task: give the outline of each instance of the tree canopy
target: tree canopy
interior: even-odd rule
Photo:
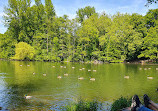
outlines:
[[[0,34],[0,58],[13,59],[28,60],[51,61],[89,61],[98,60],[106,62],[119,62],[136,60],[141,59],[149,59],[158,60],[158,43],[157,45],[158,37],[157,35],[158,31],[158,9],[149,10],[145,16],[140,15],[135,13],[131,14],[124,14],[118,13],[112,16],[108,15],[104,13],[100,14],[96,12],[94,7],[88,6],[81,8],[76,11],[76,18],[71,20],[67,15],[63,15],[62,17],[58,17],[55,12],[54,6],[51,0],[45,0],[45,4],[42,4],[41,0],[35,0],[35,4],[31,6],[31,0],[8,0],[8,6],[6,6],[4,10],[6,15],[4,16],[5,24],[9,29],[4,34]],[[150,4],[150,0],[148,1]]]

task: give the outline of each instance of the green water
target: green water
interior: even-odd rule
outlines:
[[[91,100],[96,99],[101,102],[112,102],[116,99],[122,96],[128,97],[132,96],[137,93],[141,100],[144,94],[148,94],[152,100],[158,103],[158,91],[155,90],[158,88],[158,70],[155,69],[158,68],[158,65],[151,65],[129,64],[97,64],[99,65],[91,64],[67,63],[62,63],[40,62],[33,62],[11,61],[0,61],[0,105],[3,109],[22,110],[27,110],[25,109],[32,110],[61,110],[62,106],[63,106],[73,101],[73,102],[80,98],[87,100]],[[24,98],[25,93],[26,94],[33,97],[28,100]],[[153,79],[147,79],[148,76],[153,77]],[[129,79],[125,79],[124,76],[129,76]],[[83,80],[79,80],[78,77],[83,77]],[[95,81],[91,81],[90,78],[95,78]],[[66,72],[69,76],[63,76]],[[57,78],[59,76],[63,77],[61,79]],[[82,70],[78,70],[82,68],[86,68]],[[44,73],[47,76],[43,76]],[[75,67],[74,69],[71,67]]]

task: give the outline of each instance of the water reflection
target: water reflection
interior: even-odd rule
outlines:
[[[6,108],[18,110],[26,110],[24,109],[33,110],[44,109],[51,110],[60,110],[60,106],[63,106],[69,102],[74,101],[79,98],[82,98],[87,100],[91,100],[96,99],[102,102],[107,101],[111,102],[121,96],[130,97],[135,94],[141,96],[146,93],[156,102],[158,102],[157,97],[158,99],[157,90],[156,92],[158,81],[158,72],[156,69],[158,66],[154,65],[148,65],[144,66],[132,64],[104,64],[100,65],[88,64],[68,63],[64,64],[62,63],[40,62],[33,62],[11,61],[0,61],[0,106],[3,106],[3,108]],[[33,97],[29,100],[26,100],[23,96],[26,94]],[[152,80],[147,79],[148,76],[155,78]],[[90,81],[90,78],[95,78],[95,81]],[[125,79],[124,76],[129,76],[129,79]],[[79,80],[78,77],[83,77],[83,80]],[[59,80],[58,76],[62,76]],[[47,74],[44,77],[43,74]],[[66,76],[63,74],[69,74]]]

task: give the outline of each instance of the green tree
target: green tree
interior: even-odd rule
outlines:
[[[18,42],[20,43],[16,44],[15,52],[15,56],[13,57],[11,57],[11,59],[24,60],[32,60],[34,58],[35,52],[34,48],[32,47],[28,44],[24,42]]]

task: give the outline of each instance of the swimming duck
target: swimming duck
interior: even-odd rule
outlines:
[[[90,78],[91,81],[95,81],[95,78]]]
[[[46,76],[46,74],[43,74],[43,76]]]
[[[56,78],[60,79],[63,77],[59,76]]]
[[[147,79],[153,79],[153,77],[147,77]]]
[[[125,79],[129,79],[129,76],[124,76]]]
[[[77,78],[80,80],[81,80],[85,79],[82,77]]]
[[[64,76],[68,76],[67,72],[65,75],[64,73]]]
[[[27,99],[31,99],[33,97],[31,96],[24,95],[24,98]]]

